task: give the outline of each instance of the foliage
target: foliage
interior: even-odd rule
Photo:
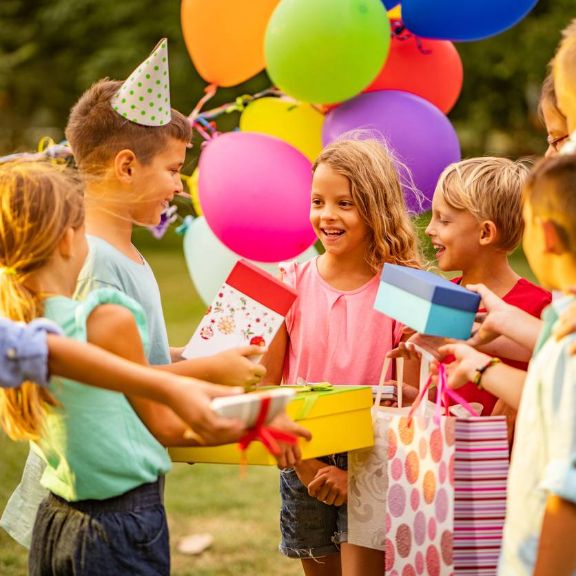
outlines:
[[[124,79],[163,36],[169,39],[173,105],[185,112],[190,111],[202,94],[205,83],[197,74],[186,52],[180,28],[180,7],[178,1],[134,0],[3,0],[0,4],[0,107],[0,153],[30,149],[40,136],[48,134],[61,139],[70,106],[93,81],[105,76]],[[465,155],[491,153],[517,155],[539,153],[544,150],[543,134],[539,131],[536,109],[539,87],[560,35],[560,31],[574,14],[574,0],[541,0],[531,14],[511,30],[488,40],[457,44],[464,63],[464,90],[451,118],[458,129]],[[257,91],[270,85],[266,74],[262,73],[244,84],[219,91],[211,105],[233,100],[236,96]],[[235,115],[219,119],[219,129],[229,130],[237,124]]]

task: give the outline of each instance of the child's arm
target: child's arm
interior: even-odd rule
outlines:
[[[576,504],[555,495],[549,495],[546,502],[546,508],[543,520],[539,543],[538,555],[534,573],[534,576],[571,576],[576,570],[576,546],[574,546],[574,537],[576,533]]]
[[[542,321],[517,307],[506,303],[482,284],[465,286],[481,295],[483,305],[487,312],[479,328],[473,336],[468,340],[468,344],[475,347],[490,342],[499,336],[505,336],[530,351],[534,350],[542,325]]]
[[[187,397],[181,396],[177,403],[179,413],[186,412],[186,420],[192,424],[193,431],[169,406],[132,394],[128,396],[131,403],[141,419],[153,435],[164,445],[196,445],[200,443],[217,443],[232,442],[240,438],[245,430],[239,422],[223,419],[212,413],[213,422],[223,432],[207,439],[202,436],[202,424],[210,411],[209,397],[194,388],[199,382],[191,381]],[[141,365],[146,365],[147,363],[137,326],[131,312],[120,306],[107,304],[96,307],[87,320],[87,334],[89,342],[116,355]]]
[[[187,423],[204,442],[234,441],[244,431],[241,423],[219,417],[209,407],[209,400],[219,396],[243,393],[242,388],[221,387],[216,385],[208,384],[158,371],[134,362],[130,362],[95,345],[81,343],[58,336],[48,335],[47,339],[49,351],[49,367],[52,374],[58,375],[91,385],[145,398],[167,405]]]
[[[285,322],[283,323],[269,347],[268,351],[264,356],[261,363],[266,369],[266,375],[262,382],[265,384],[281,385],[283,370],[288,343],[288,335]]]
[[[261,355],[263,351],[261,346],[252,345],[228,350],[211,356],[177,361],[170,364],[155,367],[160,370],[166,371],[183,376],[193,377],[211,382],[215,382],[223,385],[249,387],[259,384],[266,372],[265,367],[260,364],[252,362],[248,357]]]
[[[448,385],[452,388],[459,388],[468,382],[473,381],[478,371],[487,365],[492,358],[464,343],[456,343],[443,346],[438,349],[441,358],[452,356],[454,360],[447,367]],[[500,398],[511,407],[518,410],[526,376],[526,372],[501,363],[490,366],[482,373],[481,386],[490,393]]]

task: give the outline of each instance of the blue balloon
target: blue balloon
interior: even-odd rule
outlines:
[[[417,36],[438,39],[457,41],[467,41],[478,40],[498,34],[512,27],[525,17],[533,8],[539,0],[436,0],[432,3],[428,0],[404,0],[402,6],[402,15],[404,23],[409,30]]]
[[[429,209],[439,175],[447,165],[459,161],[461,157],[459,141],[455,131],[447,117],[434,105],[419,97],[402,91],[384,90],[361,94],[327,113],[323,129],[323,141],[325,145],[349,132],[364,130],[367,136],[385,140],[388,146],[402,163],[399,167],[399,172],[403,186],[405,199],[408,207],[411,211],[419,213]],[[419,192],[414,193],[414,188]]]
[[[396,6],[400,3],[400,0],[382,0],[382,2],[387,10],[390,10]]]

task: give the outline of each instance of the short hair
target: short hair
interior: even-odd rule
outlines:
[[[421,262],[416,231],[407,211],[395,160],[385,143],[373,137],[364,138],[362,131],[354,131],[345,134],[339,139],[324,148],[313,165],[313,172],[321,165],[328,165],[336,172],[346,177],[349,182],[351,194],[359,214],[369,229],[370,242],[366,261],[375,272],[379,271],[386,262],[413,267],[421,267]]]
[[[537,163],[527,179],[524,189],[524,199],[531,207],[533,212],[541,217],[550,218],[556,225],[567,248],[576,258],[576,155],[570,154],[563,154],[543,159]]]
[[[441,193],[447,204],[456,209],[469,211],[478,221],[490,220],[495,224],[498,234],[496,247],[511,253],[521,241],[523,230],[522,207],[522,189],[529,170],[528,166],[525,162],[495,157],[481,157],[464,160],[450,165],[441,173],[435,191]]]
[[[145,126],[127,120],[113,109],[111,100],[124,82],[105,78],[92,85],[80,98],[71,110],[65,133],[70,144],[78,167],[85,172],[98,174],[106,169],[117,153],[124,149],[131,149],[142,164],[149,164],[170,138],[186,142],[191,141],[192,129],[187,117],[172,108],[171,122],[163,126]]]

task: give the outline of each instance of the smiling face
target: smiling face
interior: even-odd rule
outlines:
[[[322,243],[327,253],[338,256],[357,254],[359,258],[364,258],[368,248],[370,236],[368,227],[360,215],[352,197],[349,180],[326,163],[321,163],[315,170],[312,183],[310,220],[316,234]]]
[[[160,222],[162,213],[169,205],[175,195],[184,191],[180,173],[184,163],[187,146],[185,142],[170,138],[161,152],[155,155],[149,164],[142,164],[136,160],[134,167],[134,174],[133,187],[135,194],[135,198],[131,208],[131,219],[138,224],[152,226],[156,225]]]
[[[479,241],[481,233],[481,225],[475,217],[468,211],[455,209],[446,202],[442,191],[437,189],[434,195],[432,203],[432,218],[425,232],[429,236],[436,251],[436,256],[440,269],[444,271],[465,271],[476,256],[481,246]]]

